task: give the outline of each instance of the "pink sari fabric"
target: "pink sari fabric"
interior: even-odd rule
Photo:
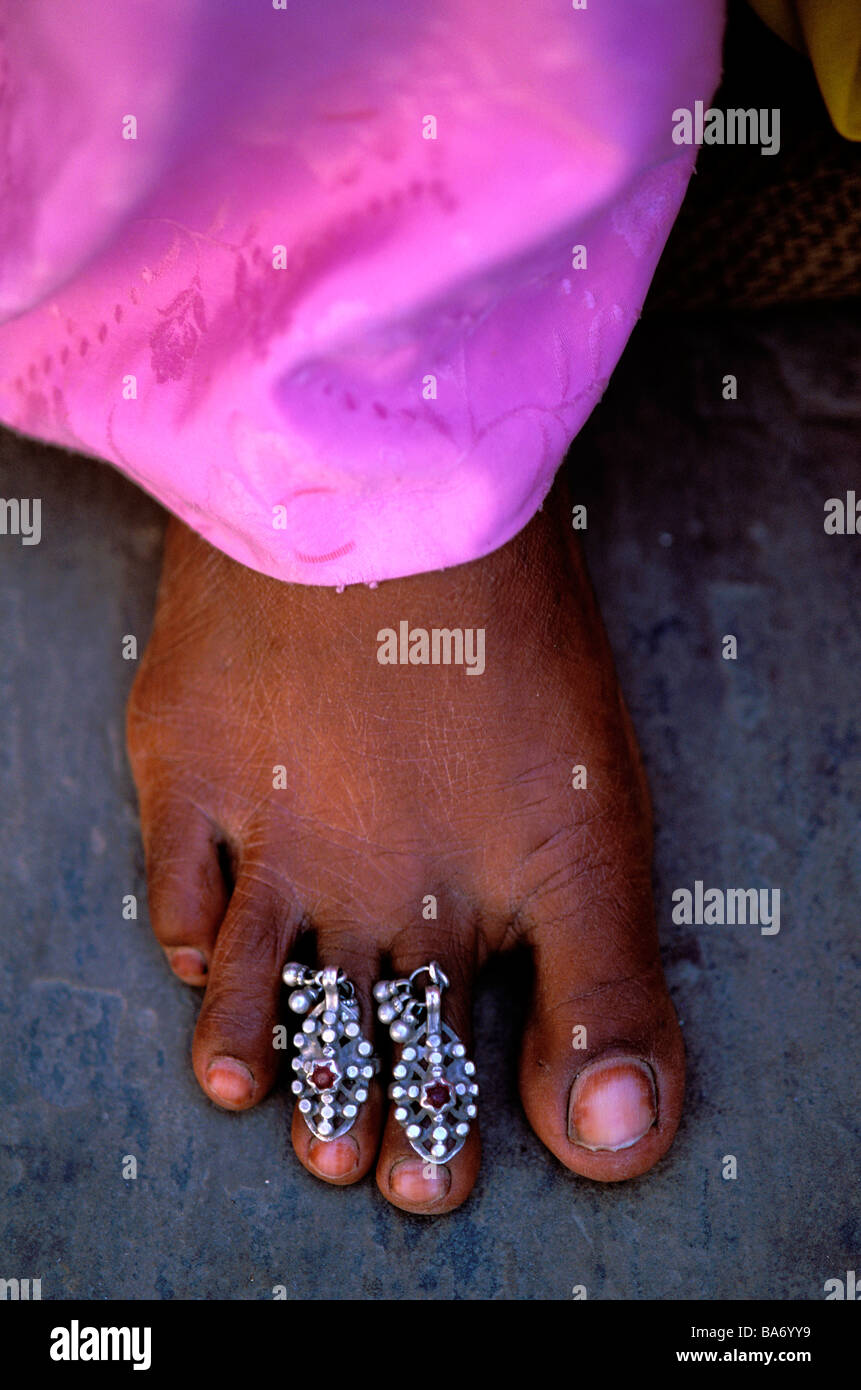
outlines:
[[[17,431],[110,461],[235,560],[284,580],[327,586],[381,580],[475,559],[509,540],[539,508],[568,445],[597,402],[629,336],[689,179],[696,150],[672,143],[673,110],[710,97],[720,74],[721,0],[519,0],[268,0],[0,0],[0,420]]]

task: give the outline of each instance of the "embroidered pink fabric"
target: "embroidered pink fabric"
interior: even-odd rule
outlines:
[[[696,151],[672,144],[672,110],[709,98],[718,80],[723,13],[717,0],[509,0],[160,0],[0,0],[0,421],[27,434],[112,462],[235,560],[284,580],[331,585],[377,580],[451,565],[486,554],[513,536],[536,511],[573,436],[600,397],[633,326],[689,178]]]

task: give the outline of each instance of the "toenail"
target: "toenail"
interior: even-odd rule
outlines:
[[[337,1140],[326,1142],[316,1139],[312,1140],[308,1150],[308,1159],[316,1171],[324,1177],[339,1178],[345,1177],[357,1167],[359,1159],[358,1145],[352,1136],[348,1135]]]
[[[254,1076],[246,1065],[232,1057],[219,1057],[209,1064],[206,1075],[207,1086],[220,1100],[235,1105],[250,1099],[254,1089]]]
[[[450,1186],[451,1176],[447,1167],[403,1158],[394,1164],[390,1173],[390,1181],[393,1191],[400,1197],[408,1201],[419,1204],[428,1204],[445,1196]]]
[[[650,1067],[639,1059],[615,1056],[600,1059],[584,1068],[576,1078],[570,1094],[568,1130],[570,1141],[592,1151],[616,1151],[630,1147],[640,1140],[657,1121],[657,1106],[654,1076]]]
[[[195,978],[206,974],[208,967],[205,959],[199,951],[193,948],[179,948],[170,953],[170,964],[175,973],[181,978],[186,979]]]

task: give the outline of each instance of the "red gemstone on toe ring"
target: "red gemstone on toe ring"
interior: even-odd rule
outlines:
[[[425,1086],[421,1094],[420,1103],[425,1108],[438,1112],[445,1108],[451,1102],[451,1088],[446,1082],[440,1079],[436,1079],[431,1083]]]
[[[339,1074],[337,1068],[331,1063],[317,1064],[307,1077],[317,1091],[323,1092],[333,1089],[337,1082]]]

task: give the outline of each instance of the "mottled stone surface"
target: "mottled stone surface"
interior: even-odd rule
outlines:
[[[514,1070],[529,962],[514,958],[487,971],[476,1004],[485,1158],[475,1196],[456,1214],[430,1222],[389,1208],[369,1179],[354,1190],[329,1190],[302,1171],[289,1150],[287,1082],[253,1114],[223,1115],[199,1091],[188,1062],[198,997],[173,980],[149,932],[134,794],[123,751],[123,706],[134,668],[120,657],[123,634],[147,635],[164,517],[150,500],[103,465],[0,437],[0,494],[43,498],[41,545],[1,535],[0,706],[2,993],[0,997],[0,1277],[43,1278],[43,1298],[266,1298],[281,1283],[291,1298],[567,1299],[577,1283],[593,1298],[821,1298],[824,1279],[859,1266],[856,1114],[859,1045],[849,984],[859,905],[859,588],[861,537],[824,534],[823,501],[861,487],[861,332],[857,305],[735,318],[644,318],[599,411],[571,451],[578,495],[589,507],[589,558],[651,777],[658,822],[656,884],[666,965],[689,1047],[689,1097],[676,1146],[655,1172],[631,1184],[606,1188],[568,1175],[529,1131],[518,1102]],[[753,927],[674,926],[670,894],[699,878],[708,886],[780,888],[781,932],[769,938]],[[123,895],[141,899],[139,921],[122,920]],[[739,400],[722,401],[721,378],[738,375]],[[721,660],[721,637],[737,635],[738,661]],[[738,1180],[722,1180],[721,1159],[737,1156]],[[122,1179],[123,1155],[137,1157],[137,1180]]]

